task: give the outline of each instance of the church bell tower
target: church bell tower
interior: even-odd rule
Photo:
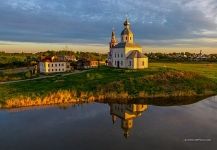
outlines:
[[[110,46],[110,48],[112,48],[116,45],[118,44],[118,40],[116,38],[115,33],[113,28],[111,39]]]
[[[130,24],[127,18],[126,21],[124,23],[124,29],[121,34],[122,42],[123,43],[129,43],[133,44],[134,42],[134,35],[130,28]]]

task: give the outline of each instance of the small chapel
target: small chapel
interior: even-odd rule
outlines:
[[[131,30],[130,24],[127,18],[126,21],[124,23],[124,29],[121,33],[121,42],[118,42],[117,38],[116,38],[114,30],[112,31],[112,35],[110,45],[110,51],[108,57],[108,65],[111,67],[120,68],[137,69],[141,69],[148,68],[148,57],[143,54],[142,51],[142,47],[134,42],[134,35],[132,31]]]

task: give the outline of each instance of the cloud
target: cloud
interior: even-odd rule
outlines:
[[[27,42],[64,43],[83,42],[104,44],[109,42],[111,28],[114,26],[118,35],[123,28],[122,24],[127,14],[132,24],[132,28],[136,35],[136,39],[140,42],[145,41],[157,41],[154,43],[152,42],[147,44],[155,44],[161,46],[162,41],[166,40],[168,44],[175,45],[174,41],[182,41],[182,39],[193,41],[204,38],[217,38],[217,11],[216,13],[217,4],[217,0],[181,0],[177,1],[171,0],[127,0],[123,1],[119,0],[79,0],[75,1],[67,0],[9,0],[1,2],[0,11],[0,41],[8,41]],[[210,40],[214,43],[207,42],[203,42],[207,47],[207,45],[215,46],[215,40]]]

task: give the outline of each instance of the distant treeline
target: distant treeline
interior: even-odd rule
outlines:
[[[26,67],[31,65],[31,63],[33,63],[37,61],[37,56],[35,54],[27,53],[10,53],[0,52],[0,68],[2,69],[9,68],[22,67]]]
[[[151,62],[192,62],[190,63],[199,62],[203,63],[212,62],[217,62],[217,54],[206,54],[198,53],[200,54],[186,52],[182,52],[180,53],[150,53],[146,54]]]
[[[41,55],[47,56],[51,56],[55,55],[60,56],[64,56],[68,55],[69,56],[73,55],[77,58],[75,59],[84,59],[97,61],[95,60],[104,61],[107,59],[107,54],[103,54],[94,52],[81,52],[77,51],[77,52],[72,51],[68,51],[62,50],[64,51],[53,51],[39,52],[35,54],[38,56],[43,56]]]
[[[30,53],[10,53],[0,52],[0,69],[7,68],[25,67],[30,66],[37,64],[38,61],[40,61],[41,56],[54,56],[52,55],[63,56],[67,55],[69,56],[74,55],[78,61],[79,59],[94,60],[103,61],[107,60],[107,54],[103,54],[94,52],[79,52],[62,50],[60,51],[51,51],[39,52],[34,54]],[[149,58],[150,62],[217,62],[217,54],[204,54],[200,53],[198,54],[186,52],[181,52],[183,53],[168,53],[170,54],[162,53],[150,53],[146,54]]]
[[[78,59],[97,60],[101,61],[105,61],[107,58],[107,54],[103,54],[92,52],[83,52],[65,51],[47,51],[45,52],[39,52],[34,54],[30,53],[10,53],[0,52],[0,69],[10,68],[23,67],[33,66],[33,65],[37,64],[38,61],[40,61],[41,56],[51,56],[56,55],[58,56],[73,55]]]

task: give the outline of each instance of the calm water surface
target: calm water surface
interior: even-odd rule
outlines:
[[[71,106],[66,109],[57,107],[41,108],[33,108],[25,110],[21,109],[13,110],[0,110],[0,150],[61,150],[107,150],[123,149],[127,150],[148,149],[158,150],[162,149],[173,150],[190,150],[194,149],[203,150],[217,150],[217,97],[212,97],[198,102],[191,100],[185,105],[178,103],[169,103],[166,101],[159,103],[147,103],[139,101],[129,104],[119,104],[115,103],[105,104],[96,103]]]

